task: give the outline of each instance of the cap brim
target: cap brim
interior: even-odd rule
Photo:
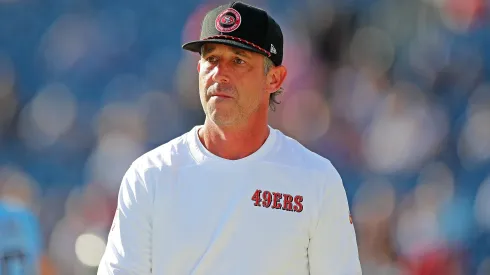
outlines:
[[[194,52],[200,53],[201,51],[201,47],[206,43],[214,43],[227,45],[240,48],[242,49],[251,51],[267,56],[267,55],[268,54],[261,50],[249,45],[233,40],[226,39],[220,38],[212,38],[214,39],[209,39],[203,40],[193,41],[186,43],[182,46],[183,49]]]

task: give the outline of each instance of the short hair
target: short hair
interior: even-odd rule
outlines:
[[[276,107],[276,104],[280,104],[280,102],[276,100],[278,96],[283,93],[284,89],[281,86],[278,90],[273,93],[270,94],[269,101],[269,106],[272,111],[275,111]],[[271,69],[275,67],[275,66],[271,59],[267,57],[264,57],[264,73],[267,74]]]

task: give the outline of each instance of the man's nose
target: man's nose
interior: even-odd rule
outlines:
[[[226,63],[224,62],[218,62],[218,64],[213,68],[212,75],[213,73],[212,77],[213,81],[217,83],[228,83],[229,81],[229,76],[228,78],[229,72],[229,70]]]

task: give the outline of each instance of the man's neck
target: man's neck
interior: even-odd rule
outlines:
[[[220,127],[208,119],[206,119],[204,125],[198,132],[199,139],[206,149],[215,155],[225,159],[236,160],[249,156],[261,148],[267,139],[270,131],[267,123],[261,123],[259,128],[257,125],[248,125],[237,127]]]

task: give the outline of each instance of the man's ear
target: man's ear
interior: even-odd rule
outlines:
[[[199,74],[200,72],[200,59],[197,63],[197,70]]]
[[[281,88],[284,82],[287,75],[287,70],[285,66],[281,65],[276,67],[271,68],[267,75],[266,91],[271,94],[275,92]]]

